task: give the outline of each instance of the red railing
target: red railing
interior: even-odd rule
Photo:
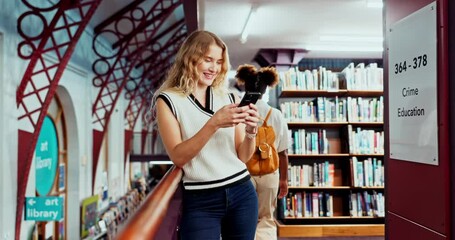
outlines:
[[[173,166],[166,174],[144,201],[139,209],[137,209],[135,213],[126,223],[121,229],[115,239],[124,240],[146,240],[155,239],[159,229],[167,213],[171,201],[175,193],[179,186],[183,173],[180,168]]]

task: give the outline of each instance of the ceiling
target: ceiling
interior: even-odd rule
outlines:
[[[291,49],[300,51],[299,59],[304,58],[382,58],[382,52],[378,48],[382,48],[382,8],[367,8],[367,1],[379,1],[377,0],[219,0],[182,0],[183,4],[178,7],[168,16],[155,34],[159,34],[177,22],[185,19],[188,31],[198,28],[214,32],[224,40],[228,46],[232,69],[236,69],[238,65],[246,63],[258,64],[253,61],[255,57],[261,49]],[[102,2],[90,23],[91,27],[95,29],[106,20],[131,4],[137,3],[146,13],[158,0],[107,0]],[[117,22],[111,22],[110,28],[119,27],[120,32],[129,33],[136,27],[131,20],[119,21],[117,16]],[[240,36],[250,12],[253,5],[256,13],[251,20],[251,29],[245,43],[241,43]],[[162,46],[169,40],[171,33],[159,39],[158,44]],[[352,38],[348,40],[325,40],[320,38],[332,36],[342,38]],[[148,56],[153,55],[153,50],[158,47],[148,47]],[[106,38],[112,45],[119,39],[111,39],[106,34]],[[375,51],[365,50],[372,47],[377,49]],[[171,2],[171,0],[162,0],[162,2]],[[322,48],[329,48],[329,50],[319,50]],[[156,61],[160,61],[158,57]]]
[[[199,28],[214,32],[225,41],[229,49],[231,64],[234,69],[239,65],[245,63],[250,63],[261,48],[286,49],[303,49],[308,51],[302,57],[307,58],[382,58],[382,51],[363,51],[368,47],[382,48],[382,8],[375,8],[367,7],[367,0],[232,0],[228,1],[218,0],[198,0],[200,14],[199,19]],[[251,30],[246,41],[243,45],[239,39],[251,8],[254,3],[256,7],[256,14],[251,20]],[[339,40],[321,41],[321,37],[325,38],[329,35],[342,38],[351,37],[350,42]],[[361,51],[335,51],[343,48],[356,48]],[[336,48],[331,51],[319,51],[321,47]]]

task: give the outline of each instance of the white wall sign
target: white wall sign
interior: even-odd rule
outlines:
[[[438,165],[437,102],[437,15],[436,1],[435,1],[394,24],[389,30],[389,113],[390,135],[390,158],[394,159],[434,165]]]

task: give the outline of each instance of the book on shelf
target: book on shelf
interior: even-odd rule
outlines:
[[[308,218],[329,217],[333,217],[333,196],[329,193],[318,191],[310,192],[304,191],[302,192],[290,193],[285,197],[279,200],[279,206],[277,209],[278,213],[276,214],[282,218]]]
[[[291,90],[335,90],[339,89],[339,77],[340,73],[333,72],[321,66],[316,69],[300,71],[296,68],[291,68],[287,71],[278,73],[281,80],[280,85],[280,89]]]
[[[292,137],[291,142],[291,146],[288,150],[289,154],[314,154],[312,155],[321,154],[328,154],[330,146],[328,141],[327,134],[325,129],[308,130],[302,129],[296,130],[289,130]]]
[[[347,96],[348,117],[348,121],[353,123],[356,122],[383,122],[383,96],[372,98],[357,97],[353,97]]]
[[[335,171],[335,167],[333,163],[329,163],[329,161],[326,161],[318,163],[313,163],[312,165],[306,164],[299,165],[289,164],[288,169],[288,183],[289,187],[333,187],[334,185]]]
[[[365,63],[360,63],[356,66],[354,66],[354,63],[350,63],[346,68],[342,70],[346,80],[346,86],[348,90],[383,90],[383,69],[378,67],[376,63],[371,63],[365,67]]]
[[[310,123],[315,122],[324,122],[328,123],[341,122],[346,122],[348,118],[346,114],[348,105],[346,98],[340,98],[337,96],[333,97],[318,97],[311,99],[300,101],[289,101],[280,103],[280,110],[282,111],[284,119],[289,123],[296,122]]]
[[[367,65],[360,63],[355,66],[354,63],[350,63],[340,72],[334,72],[322,66],[311,70],[307,69],[303,71],[299,71],[298,67],[291,68],[287,71],[279,73],[280,80],[279,90],[304,90],[308,91],[321,90],[331,91],[341,89],[343,87],[348,90],[372,90],[383,91],[383,68],[378,67],[378,63],[371,63]]]
[[[351,185],[355,187],[384,187],[384,167],[381,159],[373,158],[369,157],[360,162],[356,157],[352,157],[350,160],[351,182]]]
[[[384,131],[376,131],[372,129],[362,129],[361,127],[357,127],[354,129],[352,125],[348,125],[348,131],[349,153],[352,154],[384,154]]]
[[[384,208],[385,204],[383,195],[381,192],[377,192],[373,190],[374,191],[351,192],[349,199],[349,211],[351,217],[385,217]]]

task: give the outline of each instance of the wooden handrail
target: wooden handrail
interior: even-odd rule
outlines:
[[[183,174],[182,169],[174,166],[165,174],[165,175],[143,202],[140,208],[136,210],[136,211],[125,224],[115,238],[121,240],[143,240],[155,239],[154,238],[166,214],[170,202],[179,185]]]

